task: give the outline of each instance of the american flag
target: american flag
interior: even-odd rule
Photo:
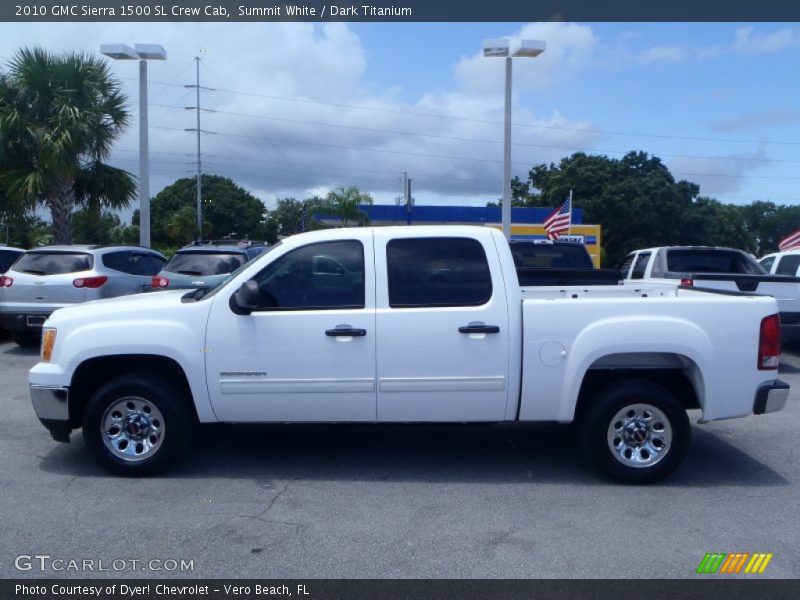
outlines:
[[[800,230],[797,230],[779,242],[779,251],[784,251],[800,247]]]
[[[558,239],[560,234],[569,231],[571,224],[571,195],[562,205],[561,207],[557,209],[544,221],[543,226],[549,240],[554,240]]]

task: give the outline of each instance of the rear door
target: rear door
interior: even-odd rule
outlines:
[[[32,251],[27,253],[14,264],[8,274],[13,280],[13,284],[5,289],[5,303],[21,303],[39,305],[43,307],[75,303],[83,301],[85,289],[74,286],[75,279],[90,275],[94,264],[94,258],[90,253],[63,251]]]
[[[460,235],[425,237],[417,230],[407,234],[399,230],[383,231],[375,230],[376,279],[378,283],[376,324],[377,334],[378,420],[407,422],[466,421],[501,421],[505,415],[509,370],[509,321],[505,284],[500,273],[497,254],[490,232],[478,230],[476,237]]]

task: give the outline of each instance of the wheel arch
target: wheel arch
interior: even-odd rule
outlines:
[[[185,372],[178,362],[169,357],[153,354],[121,354],[89,358],[80,363],[73,373],[70,386],[69,405],[69,426],[74,429],[81,427],[85,409],[94,392],[107,382],[118,376],[134,374],[145,374],[165,378],[177,385],[185,392],[181,400],[187,404],[195,419],[199,420],[190,385]]]
[[[593,398],[602,390],[620,381],[641,380],[648,381],[663,387],[674,394],[685,409],[703,409],[705,404],[705,383],[700,366],[689,356],[675,352],[625,352],[605,355],[597,359],[587,367],[582,378],[570,420],[579,419],[591,408]]]

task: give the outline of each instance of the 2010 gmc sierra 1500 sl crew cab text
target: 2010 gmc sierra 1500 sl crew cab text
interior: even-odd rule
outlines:
[[[165,292],[92,302],[56,311],[45,324],[41,360],[29,373],[35,412],[57,441],[68,441],[70,430],[82,427],[86,444],[101,465],[116,473],[147,474],[161,470],[191,443],[196,425],[211,422],[430,422],[579,421],[564,434],[581,436],[593,461],[606,473],[623,481],[641,483],[659,480],[674,470],[685,456],[691,435],[686,409],[701,408],[704,422],[780,410],[788,398],[788,385],[776,379],[780,349],[778,309],[774,298],[733,293],[720,294],[681,289],[673,284],[520,289],[509,245],[498,230],[482,227],[432,226],[324,230],[292,236],[232,274],[229,280],[210,290]]]

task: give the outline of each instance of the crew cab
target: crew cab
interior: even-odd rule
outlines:
[[[34,410],[57,441],[69,441],[70,431],[82,427],[85,444],[103,467],[121,474],[150,474],[161,470],[191,444],[197,424],[216,422],[338,422],[389,423],[550,421],[581,424],[563,434],[582,438],[593,461],[604,473],[626,482],[643,483],[664,478],[682,462],[692,433],[686,409],[701,409],[703,422],[773,412],[784,407],[790,387],[776,378],[780,351],[780,327],[775,299],[767,296],[711,293],[662,284],[520,288],[510,247],[499,230],[465,226],[411,226],[322,230],[289,237],[237,271],[213,290],[171,291],[92,302],[56,311],[45,323],[40,362],[29,373]]]
[[[649,248],[629,253],[621,267],[621,271],[627,283],[637,284],[641,281],[679,281],[681,285],[768,295],[775,297],[778,303],[781,322],[784,327],[800,325],[800,278],[770,273],[749,254],[737,249],[717,247],[684,246]]]

